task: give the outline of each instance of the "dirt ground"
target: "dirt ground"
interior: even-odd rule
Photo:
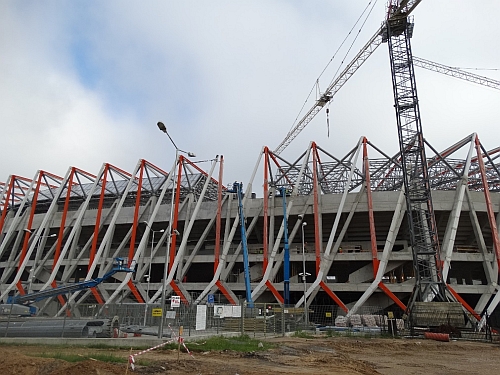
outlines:
[[[218,352],[197,352],[194,344],[187,343],[188,348],[194,351],[192,357],[184,352],[179,354],[174,350],[160,350],[146,353],[135,358],[148,365],[140,365],[133,371],[124,364],[107,363],[92,359],[76,363],[70,363],[59,359],[40,357],[35,355],[60,353],[82,355],[108,354],[127,359],[131,352],[117,349],[55,348],[47,346],[0,346],[0,375],[67,375],[101,375],[136,374],[152,375],[163,374],[177,375],[184,374],[204,375],[215,374],[229,375],[284,374],[384,374],[388,375],[417,374],[433,375],[438,374],[479,374],[483,375],[500,373],[500,346],[496,344],[463,341],[441,342],[429,340],[406,339],[354,338],[325,337],[309,339],[288,337],[266,340],[275,344],[275,348],[267,351],[244,353],[230,351]]]

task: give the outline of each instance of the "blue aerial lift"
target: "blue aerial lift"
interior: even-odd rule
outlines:
[[[284,306],[288,306],[290,303],[290,292],[289,288],[290,270],[290,258],[289,245],[288,234],[287,211],[287,207],[286,200],[287,190],[284,186],[278,189],[283,200],[283,211],[284,217],[283,221],[284,229],[284,257],[283,261],[284,279]]]
[[[113,268],[100,278],[93,279],[61,286],[27,294],[14,296],[9,296],[7,302],[9,304],[29,305],[31,315],[36,315],[36,307],[29,304],[48,298],[70,293],[95,287],[115,274],[119,272],[135,272],[135,270],[126,266],[127,261],[123,258],[115,258],[113,264]]]
[[[240,222],[241,232],[241,239],[243,254],[244,273],[246,293],[247,306],[253,308],[253,302],[251,292],[250,276],[249,263],[248,250],[247,237],[245,225],[245,221],[242,202],[243,198],[243,194],[242,190],[243,186],[242,183],[234,182],[233,184],[233,188],[227,190],[227,193],[236,193],[238,200],[238,210]]]

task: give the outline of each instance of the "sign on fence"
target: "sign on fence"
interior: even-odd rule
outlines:
[[[233,317],[241,317],[241,306],[223,305],[216,305],[214,308],[214,317],[222,318]]]
[[[180,296],[172,296],[171,299],[171,308],[179,308],[180,306]]]
[[[214,294],[208,294],[207,299],[207,303],[210,304],[214,304],[215,301]]]
[[[152,316],[155,317],[162,317],[162,309],[160,308],[153,308],[152,311]]]
[[[196,330],[204,330],[206,329],[207,307],[206,305],[197,305],[196,318]]]

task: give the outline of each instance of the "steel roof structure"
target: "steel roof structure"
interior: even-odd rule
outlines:
[[[3,185],[0,224],[0,299],[6,301],[7,297],[98,277],[108,272],[115,257],[125,257],[136,269],[136,273],[118,276],[90,290],[52,298],[39,303],[40,311],[59,316],[68,302],[76,309],[86,303],[108,304],[123,301],[142,303],[158,302],[162,293],[164,263],[168,264],[167,293],[180,296],[184,303],[205,303],[209,294],[216,294],[229,303],[236,303],[244,297],[242,250],[236,199],[220,182],[223,171],[223,157],[212,160],[210,171],[201,170],[195,162],[182,156],[168,173],[144,160],[139,160],[132,174],[106,163],[95,176],[72,166],[62,178],[40,170],[32,180],[14,175]],[[298,307],[303,304],[303,287],[298,274],[302,271],[302,242],[307,248],[304,255],[308,274],[307,283],[308,304],[336,303],[349,314],[366,304],[404,309],[412,290],[412,257],[404,224],[405,212],[399,154],[389,155],[363,137],[345,156],[336,156],[312,142],[296,159],[288,160],[264,147],[246,187],[244,206],[248,240],[253,301],[283,303],[283,239],[286,228],[290,243],[291,302]],[[499,255],[497,221],[499,210],[499,148],[485,150],[476,134],[472,134],[438,153],[427,141],[428,168],[435,206],[441,250],[442,273],[468,312],[479,316],[484,310],[495,308],[493,302],[497,295]],[[282,188],[289,192],[287,203],[288,228],[284,227],[282,200],[276,194]],[[264,183],[262,193],[253,189],[261,177]],[[160,230],[168,227],[172,211],[172,234]],[[172,242],[169,254],[165,245],[170,234]],[[304,220],[306,224],[303,240],[300,231]]]

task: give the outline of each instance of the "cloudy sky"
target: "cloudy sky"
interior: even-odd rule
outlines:
[[[225,159],[224,184],[235,180],[247,182],[263,146],[274,149],[290,130],[312,87],[366,7],[373,9],[363,28],[359,23],[319,80],[320,90],[327,87],[343,60],[347,63],[375,32],[383,18],[386,1],[295,0],[213,1],[128,1],[124,0],[24,1],[0,1],[0,123],[2,138],[0,181],[5,182],[11,174],[32,178],[39,169],[63,176],[71,165],[96,174],[104,161],[131,172],[140,158],[166,169],[172,166],[174,150],[167,137],[156,128],[156,121],[163,121],[179,147],[196,153],[200,160],[223,154]],[[281,155],[294,160],[312,140],[334,155],[343,156],[363,135],[391,155],[398,149],[387,46],[383,44],[337,94],[330,106],[330,134],[328,138],[325,113],[321,112]],[[415,28],[412,46],[414,55],[450,66],[500,69],[499,28],[500,2],[496,0],[424,0],[414,12]],[[500,92],[416,68],[417,82],[425,137],[438,149],[442,149],[476,131],[487,148],[499,147]],[[500,81],[500,70],[474,71]],[[357,35],[350,54],[345,55]]]

